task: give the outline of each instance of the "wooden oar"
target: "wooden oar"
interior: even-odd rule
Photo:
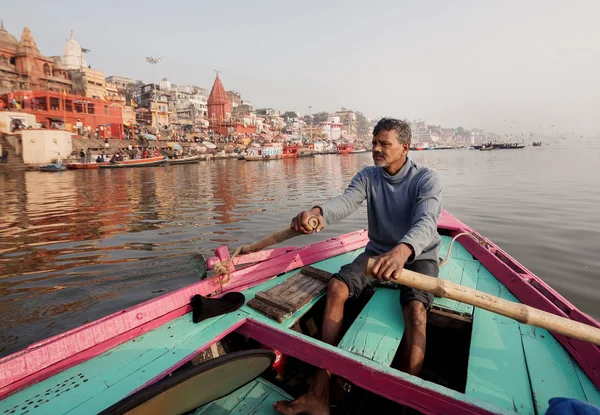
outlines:
[[[443,297],[455,300],[499,314],[515,320],[521,323],[543,328],[556,333],[595,344],[600,346],[600,329],[531,307],[524,304],[510,301],[448,281],[404,269],[399,278],[392,281],[417,289],[431,293],[439,297]],[[372,269],[375,260],[371,258],[367,263],[365,273],[372,277]]]
[[[247,254],[253,252],[259,251],[269,246],[285,241],[294,237],[303,234],[294,230],[290,227],[285,229],[274,233],[258,241],[256,241],[248,245],[244,245],[238,248],[240,254]],[[315,230],[319,224],[319,222],[316,216],[311,216],[308,220],[309,225]]]

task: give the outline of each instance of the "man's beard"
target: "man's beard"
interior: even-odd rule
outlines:
[[[386,160],[384,156],[380,156],[380,158],[377,158],[373,157],[373,159],[375,166],[382,167],[386,167],[388,166],[388,162]]]

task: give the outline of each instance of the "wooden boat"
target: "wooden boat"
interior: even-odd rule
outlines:
[[[482,146],[478,149],[481,151],[490,151],[494,149],[494,147],[492,146]]]
[[[540,141],[538,142],[534,142],[531,144],[535,147],[540,147],[542,146],[542,142]]]
[[[359,298],[345,317],[345,333],[336,347],[317,340],[327,280],[363,250],[368,240],[367,230],[361,230],[299,248],[286,247],[237,256],[227,263],[228,249],[221,246],[207,262],[231,273],[226,279],[209,278],[34,344],[21,351],[0,360],[0,413],[59,414],[125,413],[113,407],[149,397],[166,389],[165,383],[186,385],[180,379],[189,377],[189,371],[198,371],[189,361],[208,359],[197,367],[221,368],[222,359],[238,358],[240,354],[260,355],[258,348],[274,349],[278,359],[260,378],[248,380],[245,366],[221,375],[169,400],[173,413],[183,413],[178,403],[197,397],[203,406],[192,413],[268,413],[274,400],[290,399],[299,393],[300,375],[313,366],[327,369],[344,379],[344,389],[351,393],[349,413],[399,413],[399,405],[406,405],[428,414],[545,414],[549,399],[560,396],[600,405],[600,349],[592,344],[559,335],[447,298],[436,298],[428,319],[428,346],[422,380],[397,369],[396,357],[405,327],[398,303],[398,290],[381,286],[371,295]],[[600,324],[582,312],[488,239],[444,211],[437,227],[444,241],[439,255],[450,259],[440,270],[439,278],[494,295],[512,302],[526,304],[568,319],[600,328]],[[241,309],[193,324],[190,313],[190,299],[195,295],[216,293],[242,292],[247,300]],[[240,389],[225,388],[233,378],[248,384]],[[302,297],[299,287],[308,285],[313,289]],[[207,397],[204,389],[224,388]],[[265,298],[277,305],[270,307],[260,301]],[[161,407],[150,413],[172,413]]]
[[[166,163],[169,159],[165,156],[157,156],[159,157],[154,157],[142,159],[137,159],[121,161],[114,163],[100,164],[100,169],[111,168],[117,168],[140,167],[144,167],[159,166]]]
[[[354,150],[354,144],[341,144],[337,146],[338,153],[341,155],[348,154],[350,154],[351,151]]]
[[[60,163],[53,163],[55,164],[51,164],[40,166],[40,168],[39,168],[41,172],[58,172],[66,170],[66,167]]]
[[[288,145],[283,147],[283,151],[279,158],[281,158],[285,159],[290,158],[298,158],[299,154],[299,147],[297,146],[292,145]]]
[[[276,160],[282,157],[283,151],[283,147],[280,145],[269,145],[261,147],[248,147],[244,156],[245,161],[263,161]]]
[[[362,153],[368,152],[367,151],[367,149],[363,148],[359,148],[361,149],[354,149],[350,151],[351,154]]]
[[[108,162],[98,163],[93,162],[95,163],[69,163],[65,165],[67,169],[73,170],[84,169],[99,169],[100,165],[104,164],[108,164]]]
[[[178,159],[170,159],[168,160],[168,164],[172,165],[185,164],[192,164],[200,162],[201,156],[197,155],[198,156],[191,156]]]

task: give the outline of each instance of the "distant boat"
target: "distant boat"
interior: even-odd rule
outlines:
[[[341,156],[342,155],[351,153],[354,149],[354,144],[341,144],[337,146],[338,152]]]
[[[99,169],[100,164],[106,164],[109,162],[106,162],[102,163],[69,163],[65,165],[67,169],[73,170],[84,169]]]
[[[360,149],[355,149],[350,151],[351,154],[360,153],[368,152],[367,151],[367,149],[362,148]]]
[[[414,150],[419,151],[428,150],[429,148],[429,144],[427,143],[416,143],[414,147]]]
[[[53,163],[55,164],[51,164],[40,166],[40,171],[45,172],[57,172],[66,170],[66,167],[61,164],[63,163]]]
[[[494,147],[492,146],[482,146],[478,149],[481,151],[490,151],[494,149]]]
[[[542,146],[542,142],[540,141],[538,142],[533,142],[532,146],[533,145],[535,147],[540,147]]]
[[[168,160],[168,164],[172,165],[187,164],[191,164],[200,162],[201,156],[197,155],[195,156],[191,156],[178,159],[170,159]]]
[[[120,161],[113,163],[107,163],[109,164],[102,163],[99,167],[103,169],[108,168],[117,168],[140,167],[145,167],[158,166],[163,164],[167,162],[168,158],[165,156],[157,156],[159,157],[154,157],[142,159],[136,159],[132,160]]]

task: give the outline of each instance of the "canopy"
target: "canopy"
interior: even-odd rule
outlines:
[[[175,143],[173,147],[174,150],[179,151],[183,151],[183,148],[177,143]]]
[[[202,144],[206,147],[210,149],[215,149],[217,148],[216,145],[212,143],[207,141],[203,141]]]
[[[154,135],[150,134],[142,134],[142,136],[146,139],[150,141],[156,141],[157,139],[158,138]]]

